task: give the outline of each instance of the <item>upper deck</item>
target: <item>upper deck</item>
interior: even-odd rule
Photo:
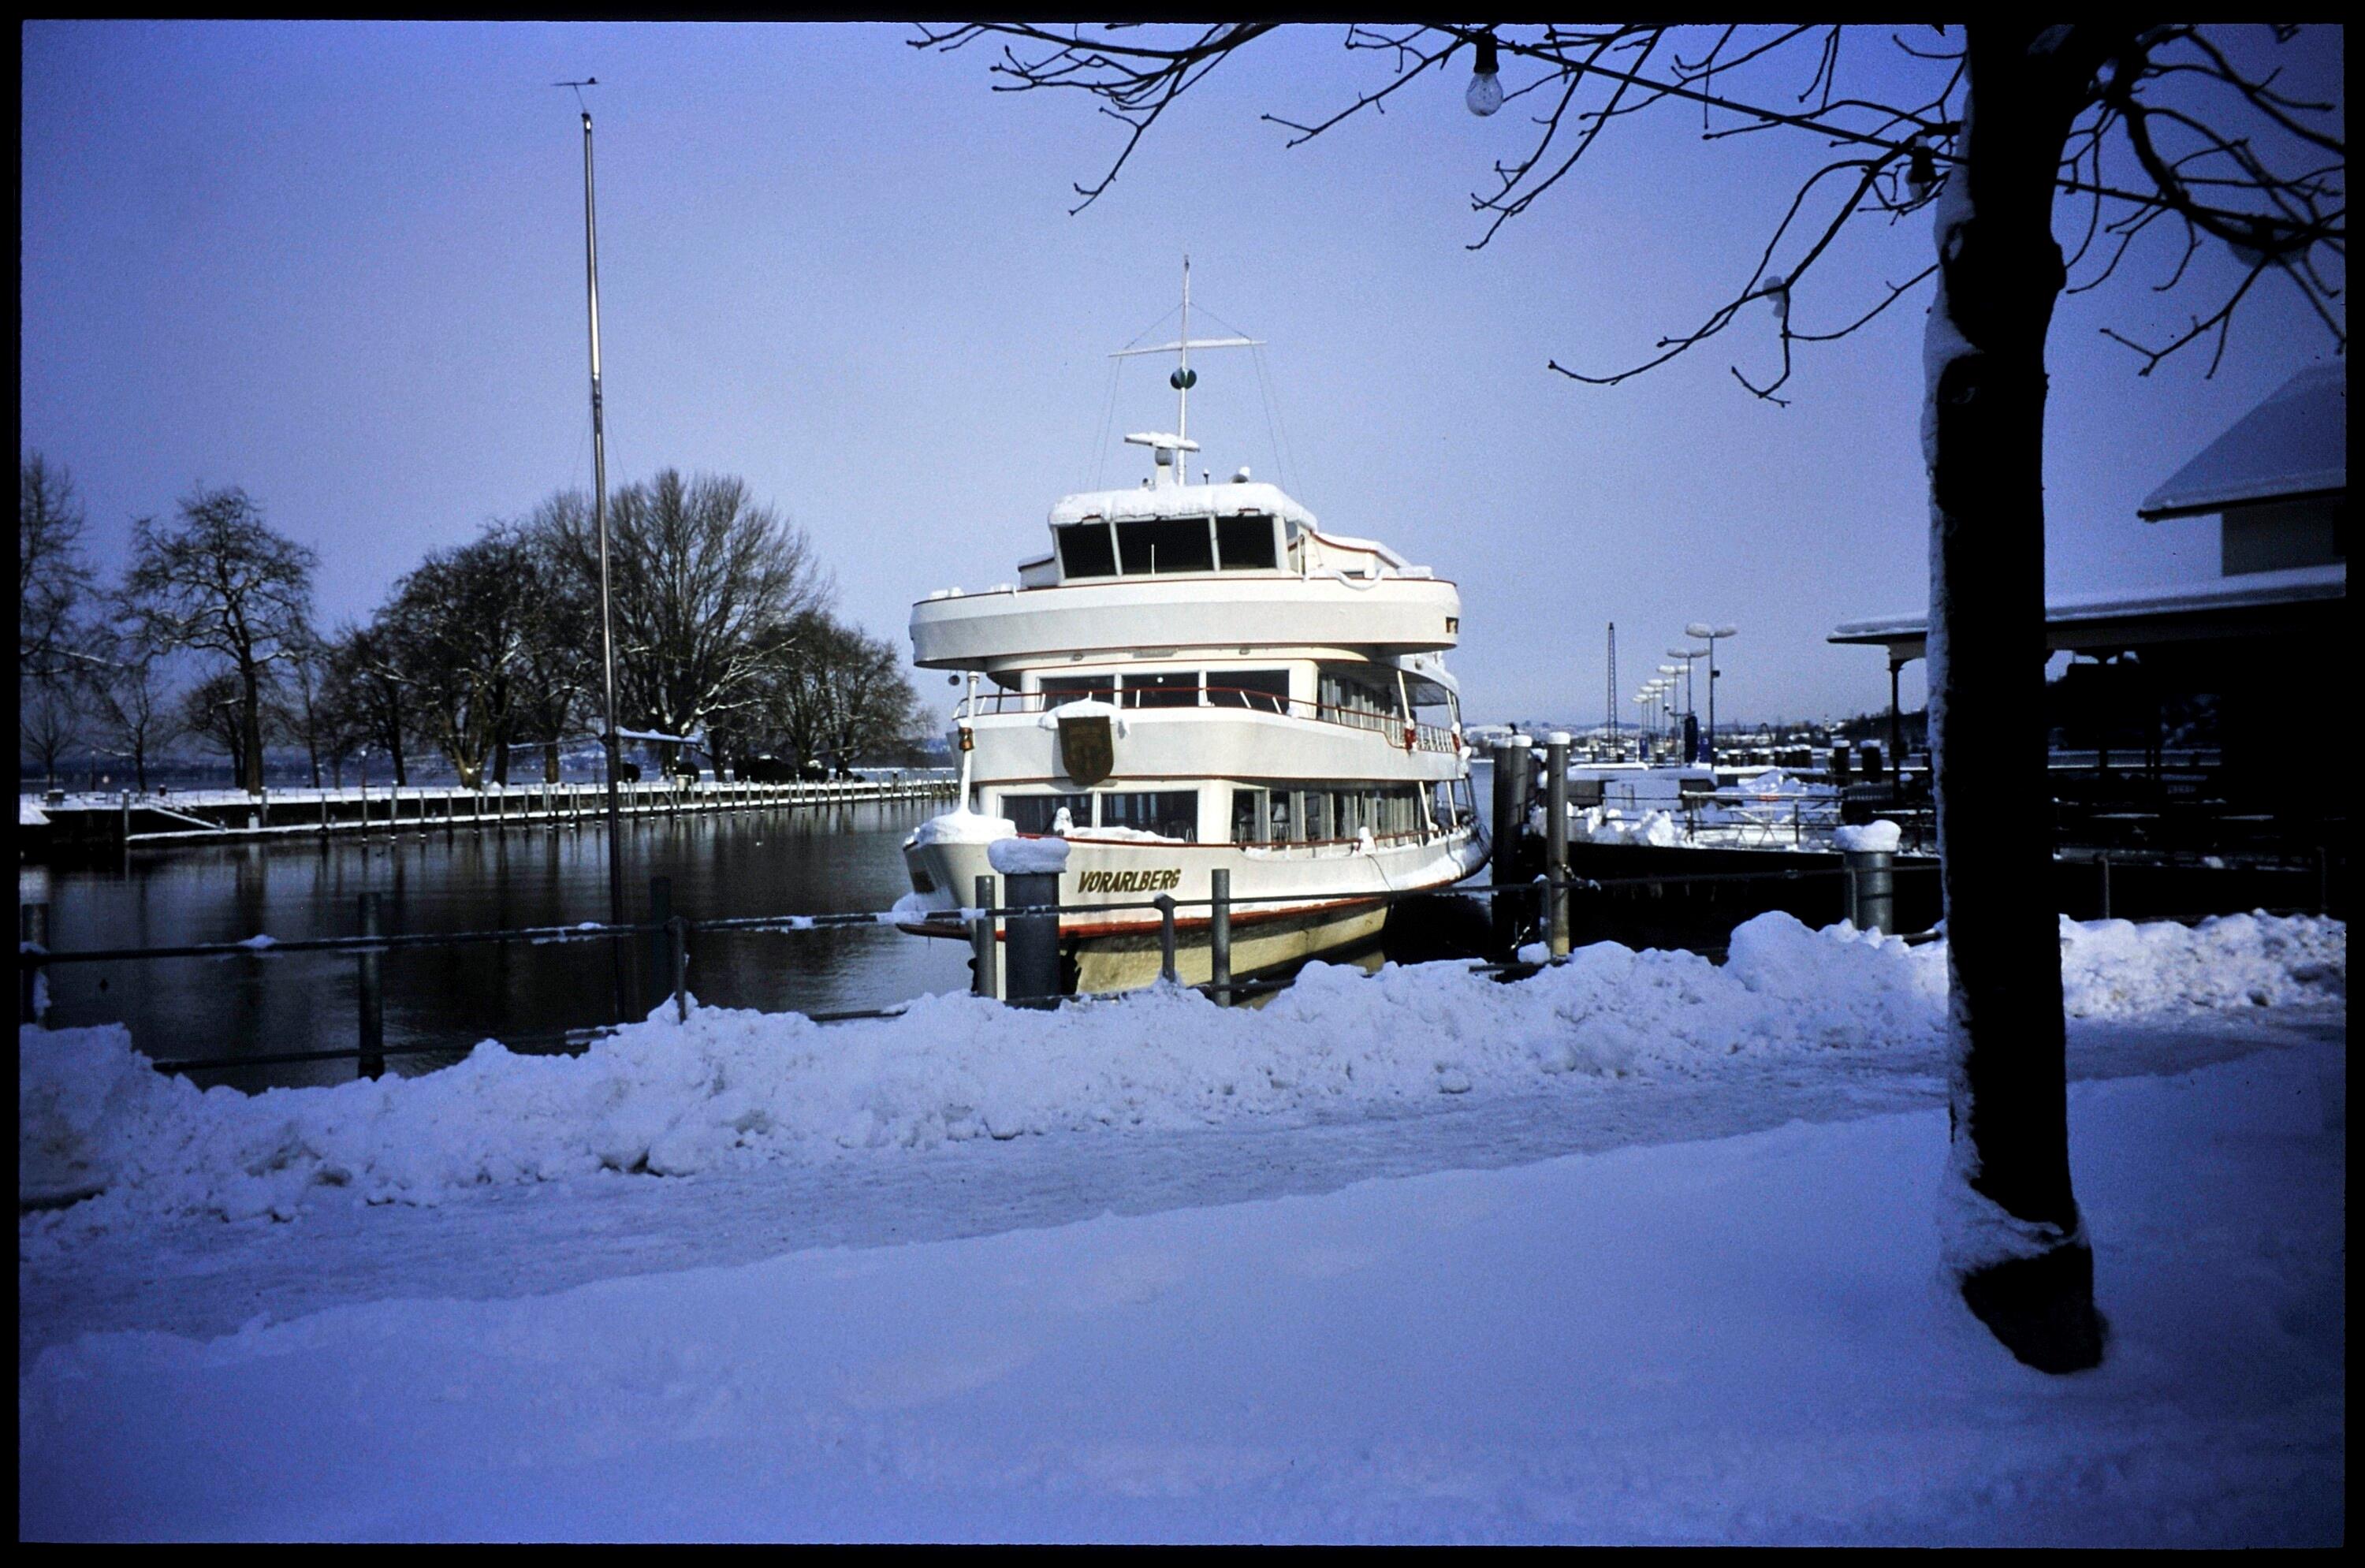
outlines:
[[[1169,485],[1077,494],[1061,498],[1048,516],[1052,550],[1020,565],[1020,582],[976,593],[942,589],[913,606],[911,625],[915,664],[933,669],[1023,668],[1029,662],[1130,649],[1322,647],[1364,651],[1373,657],[1443,651],[1458,643],[1460,607],[1456,588],[1376,542],[1322,533],[1312,515],[1276,487],[1242,478],[1226,484]]]

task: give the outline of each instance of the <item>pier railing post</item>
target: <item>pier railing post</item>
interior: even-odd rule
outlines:
[[[1161,983],[1171,984],[1178,983],[1175,902],[1171,895],[1161,893],[1152,901],[1160,916]]]
[[[667,922],[670,980],[678,1023],[686,1023],[689,1016],[688,994],[686,985],[688,918],[677,914]]]
[[[1521,904],[1500,890],[1517,880],[1525,825],[1525,797],[1528,785],[1530,742],[1527,736],[1513,734],[1495,748],[1492,812],[1491,880],[1497,890],[1490,910],[1496,946],[1508,956],[1517,946]]]
[[[1055,912],[1010,915],[1005,924],[1006,964],[1005,1000],[1015,1005],[1056,1006],[1059,991],[1059,914]],[[1004,873],[1004,884],[1010,907],[1056,905],[1059,900],[1059,873],[1048,872]]]
[[[1843,852],[1851,919],[1859,930],[1894,931],[1893,853],[1883,850],[1851,850]]]
[[[1209,930],[1212,987],[1218,1004],[1229,1002],[1231,988],[1231,918],[1228,869],[1217,868],[1210,871],[1211,907]]]
[[[667,932],[673,914],[670,895],[670,878],[652,877],[649,886],[648,932],[645,936],[648,982],[645,1005],[652,1011],[661,1004],[671,989],[668,980],[669,955]]]
[[[46,952],[49,942],[49,905],[45,901],[20,904],[20,950],[27,948]],[[27,964],[19,969],[20,1024],[38,1024],[45,1009],[42,1005],[44,968]]]
[[[1570,738],[1567,733],[1555,731],[1547,735],[1546,755],[1547,873],[1549,878],[1548,944],[1552,957],[1565,958],[1570,948],[1568,865],[1567,767]]]
[[[385,1070],[381,952],[366,949],[357,955],[358,995],[358,1046],[357,1076],[372,1079],[381,1078]],[[381,895],[374,891],[359,895],[360,935],[365,937],[381,935]]]
[[[972,993],[992,999],[999,995],[996,975],[996,946],[993,910],[997,902],[995,877],[988,874],[976,876],[974,886],[976,918],[971,921],[970,932],[972,948]]]
[[[2112,916],[2111,859],[2108,852],[2103,852],[2098,857],[2099,877],[2100,919],[2109,920]]]

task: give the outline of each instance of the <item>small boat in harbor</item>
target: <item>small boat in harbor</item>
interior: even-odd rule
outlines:
[[[958,808],[923,823],[904,846],[913,891],[897,906],[901,928],[922,935],[967,938],[962,915],[999,840],[1056,837],[1065,842],[1059,934],[1066,990],[1093,993],[1149,984],[1160,973],[1160,912],[1141,905],[1163,893],[1176,900],[1181,979],[1206,980],[1211,872],[1228,872],[1233,974],[1242,980],[1370,941],[1383,930],[1393,896],[1446,888],[1486,863],[1454,680],[1442,658],[1458,643],[1461,606],[1456,587],[1376,541],[1328,532],[1297,499],[1240,468],[1227,482],[1188,482],[1189,351],[1245,342],[1190,340],[1186,263],[1182,327],[1175,353],[1176,431],[1126,435],[1152,459],[1140,487],[1069,494],[1049,510],[1049,550],[1019,564],[1018,581],[977,592],[943,588],[912,609],[914,663],[967,676],[970,689],[953,717],[963,777]]]

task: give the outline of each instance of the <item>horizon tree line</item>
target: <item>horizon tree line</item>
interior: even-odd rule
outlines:
[[[519,755],[539,756],[541,780],[556,782],[566,749],[600,737],[603,716],[597,545],[588,495],[560,491],[521,519],[491,521],[469,542],[430,551],[366,619],[323,629],[314,612],[316,553],[273,529],[256,499],[236,486],[193,489],[169,520],[137,519],[130,558],[118,580],[105,583],[84,554],[84,515],[69,471],[36,451],[20,455],[19,774],[52,784],[73,759],[119,759],[144,792],[151,768],[190,741],[227,759],[238,786],[261,791],[266,747],[299,749],[316,785],[342,783],[345,766],[377,756],[402,784],[426,754],[442,756],[466,788],[509,784]],[[834,587],[802,531],[755,499],[739,478],[665,471],[611,496],[610,568],[620,732],[645,737],[660,768],[673,770],[701,753],[720,776],[759,756],[845,769],[864,759],[908,760],[926,722],[896,647],[836,616]]]

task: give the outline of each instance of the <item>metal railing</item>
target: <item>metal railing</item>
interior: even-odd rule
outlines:
[[[1386,735],[1405,749],[1453,754],[1458,745],[1452,728],[1418,722],[1390,711],[1298,699],[1261,689],[1208,685],[1202,687],[1046,692],[995,690],[962,703],[958,717],[1039,714],[1087,698],[1128,711],[1242,711],[1299,719]]]
[[[691,936],[736,932],[793,933],[904,924],[894,911],[775,914],[697,920],[671,912],[669,879],[650,882],[651,920],[629,924],[599,923],[444,933],[401,934],[382,931],[380,894],[360,894],[356,935],[56,951],[49,946],[49,905],[20,904],[20,1023],[39,1022],[42,975],[57,966],[182,958],[268,958],[300,953],[351,954],[356,965],[356,1047],[157,1061],[159,1071],[181,1072],[354,1059],[360,1076],[379,1077],[390,1058],[454,1054],[454,1045],[387,1046],[380,960],[387,952],[522,942],[532,946],[640,939],[645,946],[649,1006],[671,998],[678,1021],[687,1022],[693,1009],[686,982]],[[1209,935],[1211,979],[1190,987],[1219,1002],[1238,1002],[1286,988],[1295,975],[1237,980],[1230,972],[1230,917],[1243,906],[1299,904],[1310,911],[1452,895],[1495,903],[1506,899],[1533,903],[1539,930],[1555,895],[1722,884],[1840,882],[1844,915],[1855,920],[1900,877],[1937,873],[1934,861],[1898,863],[1886,854],[1859,854],[1836,866],[1597,878],[1541,875],[1532,879],[1403,891],[1359,889],[1325,893],[1230,894],[1227,875],[1218,870],[1209,896],[1083,903],[1058,901],[1056,875],[1012,877],[1012,897],[999,897],[995,877],[979,877],[975,903],[938,913],[920,922],[966,929],[976,956],[972,990],[1019,1005],[1049,1005],[1059,1001],[1057,968],[1005,976],[996,948],[1012,947],[1011,934],[1026,922],[1050,922],[1054,935],[1062,916],[1154,912],[1162,981],[1178,985],[1182,911],[1205,910]],[[517,1035],[513,1042],[582,1050],[613,1025]],[[1470,971],[1516,980],[1566,961],[1564,956],[1532,960],[1516,958],[1469,965]],[[809,1014],[818,1023],[895,1017],[906,1009],[902,1005]],[[2102,914],[2109,918],[2111,869],[2107,857],[2099,865]],[[2326,871],[2318,910],[2277,909],[2270,913],[2323,913],[2331,891]],[[1906,935],[1909,944],[1935,939],[1933,930]],[[2190,924],[2207,914],[2150,917]],[[1711,945],[1692,949],[1717,958],[1723,948]],[[1035,897],[1048,883],[1051,898]]]

